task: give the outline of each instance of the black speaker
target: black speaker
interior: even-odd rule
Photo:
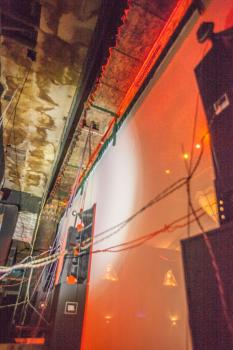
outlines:
[[[193,350],[233,350],[233,338],[228,328],[223,312],[216,278],[209,253],[206,244],[202,235],[198,235],[181,242],[188,304],[189,312],[189,319],[193,344]],[[233,223],[228,223],[220,228],[207,233],[210,242],[219,268],[224,289],[228,312],[230,317],[233,321],[233,280],[232,276],[233,266],[233,261],[232,257],[233,251]]]
[[[0,264],[3,265],[7,262],[7,260],[12,240],[15,228],[17,222],[18,212],[18,207],[14,205],[0,204]]]
[[[86,283],[81,284],[76,284],[72,285],[66,284],[60,284],[56,286],[52,311],[52,326],[50,330],[49,339],[49,350],[79,350],[81,345],[82,330],[85,306],[86,292]]]
[[[12,330],[11,325],[12,327],[12,322],[13,308],[6,308],[0,310],[0,326],[1,324],[0,331],[0,344],[5,343],[13,343],[13,339]],[[10,304],[15,304],[16,302],[16,295],[10,295],[10,293],[6,295],[5,296],[0,294],[0,305],[2,306]],[[5,349],[4,346],[3,349]]]
[[[66,245],[66,249],[69,253],[64,259],[63,269],[60,278],[60,282],[66,283],[67,277],[71,275],[77,278],[77,283],[83,283],[87,279],[88,275],[89,257],[90,249],[90,245],[92,237],[92,230],[94,215],[94,206],[92,208],[83,212],[79,215],[81,216],[83,225],[83,229],[79,232],[77,228],[71,226],[69,227]],[[77,258],[74,254],[74,250],[77,245],[79,250],[79,255]],[[84,249],[85,245],[88,248]]]
[[[195,73],[208,122],[211,139],[213,160],[216,176],[216,190],[218,202],[219,214],[220,223],[224,223],[233,220],[233,154],[233,124],[232,120],[233,116],[233,28],[223,32],[211,35],[212,47],[195,69]]]
[[[95,205],[92,208],[83,212],[74,214],[80,216],[83,226],[79,232],[75,227],[70,227],[69,230],[67,239],[66,250],[69,252],[64,259],[63,269],[60,276],[60,282],[55,288],[55,293],[52,305],[51,315],[52,325],[48,339],[49,347],[50,350],[79,350],[81,347],[81,343],[83,323],[85,307],[88,278],[90,250],[90,246],[92,235],[92,229],[95,212]],[[71,285],[67,277],[71,275],[77,277],[76,282]],[[73,249],[75,249],[78,243],[79,254],[77,257],[73,253]]]

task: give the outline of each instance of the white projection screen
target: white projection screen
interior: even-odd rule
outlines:
[[[198,109],[195,140],[193,150],[193,162],[195,163],[201,150],[198,145],[207,128],[206,119],[201,101],[199,97],[194,71],[210,44],[198,44],[196,37],[197,28],[204,21],[213,21],[217,32],[233,26],[233,5],[231,0],[214,0],[209,2],[207,9],[202,16],[195,14],[184,29],[163,63],[131,111],[127,120],[118,133],[115,147],[110,145],[85,184],[85,200],[84,209],[96,204],[96,216],[93,252],[157,231],[178,218],[187,215],[188,206],[186,189],[184,187],[176,191],[165,199],[145,210],[121,229],[106,238],[107,234],[101,236],[105,240],[99,240],[100,233],[130,217],[164,189],[178,179],[187,175],[184,157],[185,152],[190,157],[195,113]],[[192,349],[189,333],[188,319],[181,253],[180,240],[186,237],[201,232],[193,221],[190,226],[190,233],[186,225],[169,232],[160,233],[140,246],[131,249],[117,252],[93,253],[85,317],[82,350],[183,350]],[[215,201],[214,176],[208,136],[204,142],[204,152],[202,160],[191,182],[191,194],[195,208],[201,208],[205,213],[200,219],[206,231],[218,227],[217,212]],[[71,214],[72,210],[79,210],[82,201],[79,193],[62,224],[64,231],[74,220]]]

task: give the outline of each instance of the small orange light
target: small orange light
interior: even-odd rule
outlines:
[[[109,324],[112,319],[112,316],[111,315],[107,315],[104,317],[107,324]]]
[[[15,338],[16,345],[17,344],[37,344],[35,345],[40,344],[45,344],[45,338]]]
[[[169,317],[171,322],[172,327],[173,326],[176,326],[177,324],[177,320],[178,322],[179,318],[177,315],[173,315]]]
[[[79,248],[77,245],[73,250],[73,255],[77,257],[79,254]]]
[[[165,172],[166,174],[170,174],[171,172],[171,170],[170,169],[166,169]]]
[[[112,319],[112,316],[111,315],[107,315],[106,314],[105,319],[108,320]]]
[[[184,153],[183,156],[183,158],[187,160],[189,158],[189,154],[188,153]]]
[[[67,284],[72,285],[77,283],[77,278],[75,276],[71,275],[69,275],[69,277],[68,275],[66,279],[67,283]]]
[[[201,145],[200,144],[196,144],[195,147],[196,149],[200,149],[201,147]]]
[[[46,303],[45,302],[41,302],[40,304],[39,302],[39,308],[41,309],[45,309],[46,307]]]
[[[168,270],[166,274],[165,275],[163,283],[164,286],[172,287],[176,287],[177,286],[177,282],[175,277],[172,271],[173,270]]]
[[[78,232],[83,231],[84,227],[84,225],[82,221],[81,223],[76,226],[76,228]]]

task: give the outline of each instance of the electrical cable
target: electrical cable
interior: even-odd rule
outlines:
[[[33,241],[31,245],[31,251],[29,257],[32,258],[33,258],[32,256],[37,235],[36,234],[38,229],[39,219],[41,216],[42,209],[37,219],[37,224],[35,230]],[[28,281],[27,291],[25,295],[25,303],[28,301],[26,300],[28,292],[30,289],[32,279],[32,275],[33,269],[31,269]],[[45,265],[41,266],[37,266],[38,268],[52,264],[58,260],[59,258],[59,257],[53,261],[52,261]],[[43,207],[45,203],[46,195],[44,194],[42,201],[41,208],[43,208]],[[27,305],[25,310],[25,307],[21,312],[21,316],[23,312],[24,314],[24,318],[25,320],[27,309]],[[58,237],[56,237],[53,246],[52,251],[54,251],[55,242],[56,242]],[[14,315],[16,314],[17,307],[17,303],[15,306]],[[44,254],[51,251],[50,250],[46,252],[41,253]],[[61,248],[60,247],[59,243],[57,249]],[[24,271],[26,271],[25,269]],[[57,208],[58,210],[58,207]]]
[[[49,302],[49,298],[54,288],[54,281],[56,270],[57,264],[53,269],[52,274],[48,274],[51,276],[50,279],[48,288],[44,302],[45,306],[45,309],[44,307],[40,313],[37,309],[37,314],[39,317],[39,319],[37,327],[38,328],[40,327],[40,323],[41,319],[45,321],[47,325],[48,324],[50,323],[44,318],[44,315],[43,315],[46,309]],[[56,265],[58,262],[59,261],[56,261]],[[52,265],[51,266],[52,268]]]
[[[14,270],[19,269],[26,269],[24,268],[34,269],[48,265],[54,262],[60,258],[60,257],[65,255],[67,253],[65,250],[64,252],[60,252],[53,255],[49,257],[43,259],[39,259],[36,261],[29,263],[17,264],[13,266],[9,267],[2,267],[0,268],[0,272],[3,272],[4,274],[4,275],[0,277],[0,280],[4,279],[6,276],[8,274]]]
[[[0,305],[0,309],[8,308],[15,307],[16,306],[16,303],[12,304],[4,305]],[[27,302],[23,301],[18,303],[17,304],[17,305],[21,305]]]
[[[8,120],[8,122],[6,126],[7,127],[9,122],[12,117],[13,116],[15,120],[18,105],[19,103],[23,92],[28,79],[29,74],[32,66],[32,63],[28,68],[25,74],[23,82],[20,90],[15,104],[12,112]],[[8,139],[6,143],[8,145],[11,135],[11,132],[10,135],[9,134]]]
[[[13,131],[13,133],[14,147],[16,171],[20,195],[19,202],[19,207],[20,207],[22,200],[22,190],[21,186],[19,170],[18,163],[18,158],[16,145],[15,130],[15,121],[16,117],[17,109],[19,103],[23,92],[31,69],[32,63],[28,68],[26,72],[24,80],[22,85],[16,102],[12,113],[8,120],[8,124],[12,116],[13,116],[12,127],[11,131],[8,137],[8,141],[6,143],[7,147]],[[27,243],[30,245],[30,242],[26,241],[23,233],[25,229],[23,221],[19,213],[19,218],[21,222],[22,227],[22,231],[20,235],[21,239],[24,244]]]
[[[20,323],[21,325],[24,324],[28,307],[28,303],[29,293],[31,285],[31,282],[30,284],[28,283],[25,293],[23,301],[24,301],[24,303],[22,308],[20,311],[20,315],[18,319],[20,320]],[[36,281],[34,286],[34,290],[35,292],[36,285],[39,283],[41,276],[42,273],[45,268],[46,267],[44,267],[40,274],[39,278],[36,278]],[[15,317],[18,306],[17,303],[16,303],[14,311],[14,318],[13,318],[15,321]],[[32,271],[32,270],[30,270],[30,274],[28,279],[30,282],[30,278]],[[16,300],[19,300],[20,296],[18,293],[18,299]],[[26,271],[25,269],[24,271]]]
[[[193,159],[194,151],[194,147],[196,135],[197,125],[199,112],[200,98],[200,93],[198,89],[195,104],[194,116],[193,120],[192,137],[190,153],[190,160],[188,169],[189,169],[188,173],[190,174],[191,172]],[[205,43],[203,50],[201,59],[202,61],[204,57],[208,46],[208,42]],[[201,69],[201,75],[202,73],[202,67]]]
[[[172,232],[176,229],[182,228],[186,226],[186,224],[187,223],[178,225],[178,223],[187,219],[187,215],[185,215],[175,220],[169,224],[165,224],[162,228],[157,231],[156,231],[151,234],[147,234],[136,239],[128,242],[125,242],[121,243],[118,245],[116,246],[123,246],[131,243],[132,241],[133,243],[143,239],[154,235],[155,234],[165,231]],[[199,216],[201,217],[205,215],[207,215],[206,214],[203,209],[203,208],[199,207],[195,212],[197,213],[195,214],[200,213]],[[84,250],[90,247],[91,245],[92,244],[88,244],[82,247],[81,246],[81,250]],[[90,239],[88,239],[83,242],[84,244],[89,243]],[[194,214],[190,213],[189,215],[190,217]],[[195,220],[196,219],[192,219],[191,222],[194,222]],[[93,243],[93,247],[95,244],[96,243]],[[110,248],[105,248],[108,249]]]
[[[8,277],[10,273],[11,272],[6,272],[8,273],[3,273],[5,274],[1,276],[0,279],[0,280],[4,280],[5,277],[9,278]],[[28,260],[28,257],[26,257],[22,260],[21,261],[20,263],[23,263]],[[5,266],[4,267],[5,269]]]
[[[179,218],[168,224],[166,224],[161,228],[160,229],[149,234],[146,234],[135,239],[121,243],[118,244],[110,247],[98,250],[94,250],[92,253],[106,252],[111,250],[112,249],[125,246],[136,243],[141,243],[138,245],[140,245],[153,238],[157,235],[161,233],[168,232],[172,232],[178,229],[183,228],[187,226],[187,222],[183,223],[184,224],[180,224],[178,223],[187,219],[187,215],[186,215]],[[199,217],[206,215],[202,208],[196,209],[196,213],[202,212],[199,215]],[[81,248],[84,249],[88,248],[92,245],[88,245],[88,246]],[[191,222],[195,222],[195,218],[191,220]],[[192,216],[191,212],[189,215]]]
[[[133,240],[116,245],[102,250],[98,250],[91,252],[94,254],[102,252],[108,252],[112,253],[121,251],[123,250],[113,251],[114,248],[119,248],[117,247],[128,245],[132,243],[137,243],[137,245],[135,245],[125,248],[122,249],[126,250],[131,249],[143,244],[144,242],[153,238],[160,233],[171,230],[171,228],[173,232],[176,229],[180,228],[185,227],[186,224],[180,225],[176,224],[181,221],[182,221],[187,217],[185,216],[175,220],[171,223],[168,225],[166,225],[161,229],[149,234],[142,236],[135,240]],[[15,304],[12,304],[8,305],[4,305],[0,308],[13,307],[17,305]],[[28,299],[27,301],[23,301],[16,304],[19,305],[24,304],[28,302]],[[200,217],[206,214],[204,212],[199,215],[199,217]],[[203,209],[199,208],[199,209],[194,212],[196,213]],[[36,311],[40,316],[40,314],[37,309]],[[137,241],[141,241],[138,244]],[[34,292],[35,290],[37,288],[34,288]],[[41,278],[37,279],[40,280],[40,279]],[[89,245],[88,248],[90,247]]]
[[[37,283],[35,286],[31,296],[30,298],[28,293],[28,295],[26,295],[26,297],[29,301],[29,306],[39,317],[38,326],[36,327],[39,327],[41,319],[47,324],[48,324],[48,321],[44,318],[43,314],[45,310],[44,308],[40,313],[30,302],[31,301],[35,293],[42,278],[43,274],[45,274],[46,272],[46,268],[44,267],[43,271],[42,271]],[[53,283],[55,275],[56,269],[53,265],[52,263],[49,267],[49,271],[47,273],[50,277],[50,280],[48,288],[46,295],[45,301],[44,301],[46,306],[48,303],[49,297],[53,289]],[[53,243],[53,247],[51,248],[51,252],[52,252],[60,247],[59,239],[59,235],[57,235]],[[25,314],[24,318],[26,317],[27,307],[24,312]],[[57,264],[58,260],[54,263]],[[50,270],[53,270],[53,273],[52,271]]]
[[[32,264],[39,262],[42,262],[48,260],[53,257],[58,255],[58,253],[54,253],[53,255],[48,255],[47,257],[43,258],[41,258],[41,257],[49,252],[50,251],[45,251],[47,252],[44,252],[40,254],[33,257],[29,256],[26,257],[21,261],[19,263],[12,266],[0,266],[0,270],[3,269],[8,269],[17,266],[21,264],[24,264],[25,261],[29,259],[29,261],[30,259]]]
[[[151,200],[132,215],[123,221],[99,233],[95,235],[94,239],[93,244],[97,244],[107,239],[108,239],[117,233],[121,230],[131,221],[147,209],[160,201],[179,189],[180,188],[187,184],[187,181],[193,177],[199,165],[203,155],[204,146],[203,143],[204,139],[208,133],[206,133],[201,140],[202,145],[200,154],[193,168],[190,173],[189,177],[184,177],[179,179],[166,188]],[[110,232],[112,232],[106,236],[102,238],[97,240],[97,238],[102,236]]]
[[[181,178],[166,188],[160,193],[151,200],[144,206],[137,211],[132,215],[123,221],[103,231],[96,235],[95,234],[94,243],[95,244],[99,243],[111,237],[121,230],[122,228],[140,214],[145,210],[147,209],[156,203],[157,203],[171,194],[188,183],[195,173],[200,164],[203,155],[204,147],[203,141],[208,133],[208,132],[202,137],[201,141],[202,147],[198,158],[192,169],[190,169],[190,172],[188,176],[189,177]],[[97,240],[97,238],[102,236],[110,232],[112,232],[110,234],[102,238]],[[86,248],[82,248],[83,250]]]
[[[39,278],[36,279],[36,282],[33,289],[31,297],[29,294],[30,292],[31,281],[29,277],[30,283],[28,283],[28,284],[24,299],[25,303],[23,309],[22,308],[21,313],[20,320],[21,318],[21,323],[24,323],[25,321],[28,308],[29,305],[29,307],[32,305],[30,301],[33,298],[36,291],[38,287],[43,275],[46,271],[46,266],[44,266],[43,269],[40,274]],[[41,256],[49,252],[54,252],[56,244],[58,250],[60,246],[58,241],[58,246],[57,243],[57,238],[56,236],[53,247],[48,251],[46,251],[40,254],[40,256]],[[14,315],[16,314],[17,304],[15,306]],[[30,277],[32,277],[32,269],[30,272]],[[33,309],[32,306],[31,309]],[[29,304],[30,302],[30,306]]]
[[[30,278],[28,278],[29,283],[28,283],[26,292],[24,298],[24,305],[23,309],[20,310],[20,315],[21,323],[24,323],[25,321],[28,308],[28,304],[27,299],[31,300],[33,297],[35,293],[43,274],[46,270],[45,271],[46,267],[44,265],[44,267],[40,274],[39,278],[36,278],[36,283],[32,292],[32,296],[29,296],[31,283],[32,279],[32,272],[33,270],[30,271]],[[34,259],[42,256],[48,253],[51,253],[49,254],[56,252],[56,250],[60,249],[59,237],[57,235],[53,243],[53,244],[52,248],[48,250],[43,252],[35,257],[33,257],[29,256],[30,259]],[[13,320],[15,320],[15,317],[18,306],[16,302],[14,311]],[[18,301],[20,297],[21,291],[18,293],[18,297],[17,301]],[[52,264],[49,266],[52,266],[53,262]],[[25,273],[26,269],[24,269]]]
[[[17,283],[7,284],[2,283],[1,282],[0,287],[5,288],[15,287],[20,285],[21,283],[21,281]],[[28,281],[28,279],[24,279],[23,282],[24,283]]]
[[[97,238],[102,236],[114,230],[114,232],[109,234],[108,238],[120,231],[122,228],[130,222],[147,209],[159,202],[163,199],[167,197],[174,192],[182,187],[186,184],[186,178],[180,178],[180,179],[176,181],[161,192],[148,202],[142,207],[132,215],[119,223],[95,235],[94,239],[94,243]],[[103,238],[106,239],[106,237]],[[100,242],[100,240],[97,241]]]
[[[36,282],[33,289],[31,296],[30,295],[30,288],[31,284],[28,284],[27,289],[25,295],[25,299],[26,303],[21,313],[22,314],[23,314],[21,318],[22,318],[21,324],[22,323],[24,324],[26,318],[28,307],[29,306],[30,308],[30,302],[33,298],[40,283],[46,268],[45,265],[40,273],[39,278],[37,278]],[[32,273],[32,269],[30,272],[30,276]],[[33,309],[32,306],[31,308]]]
[[[32,299],[37,287],[38,287],[40,279],[41,279],[43,274],[46,273],[46,265],[43,269],[41,273],[40,278],[34,288],[31,298],[30,298],[29,297],[30,287],[30,286],[32,279],[33,271],[31,268],[30,274],[28,286],[27,291],[25,295],[25,299],[29,298]],[[48,251],[46,251],[50,253],[49,258],[51,258],[51,253],[56,253],[56,251],[60,248],[60,244],[58,240],[58,235],[57,235],[53,243],[53,246]],[[25,321],[27,309],[28,303],[27,303],[25,308],[22,311],[24,314],[23,318]],[[48,264],[49,268],[49,271],[52,267],[55,261],[55,264],[59,258],[59,255],[58,258],[51,262],[51,264]],[[56,214],[55,213],[56,217],[59,210],[59,199],[58,197],[57,203]],[[49,274],[49,272],[47,273]],[[60,187],[60,184],[59,185]]]
[[[179,188],[183,186],[188,183],[195,172],[201,160],[201,159],[203,152],[203,146],[202,148],[202,153],[200,157],[198,159],[199,161],[190,173],[188,180],[187,182],[187,179],[178,186],[174,188],[171,189],[171,190],[157,196],[154,199],[147,203],[147,205],[143,207],[138,211],[132,215],[132,216],[120,223],[116,225],[111,228],[104,231],[97,235],[95,236],[97,237],[109,232],[115,229],[119,230],[123,228],[126,224],[132,220],[138,215],[145,210],[151,206],[165,198],[170,194],[177,190]],[[140,244],[140,245],[144,243],[145,241],[154,237],[155,233],[145,236],[139,238],[141,242],[135,242],[131,241],[122,243],[124,244],[114,246],[106,249],[107,250],[94,251],[93,253],[101,252],[105,251],[109,251],[117,247],[134,243]],[[167,231],[168,229],[172,229],[169,225],[156,232],[156,234]],[[191,222],[195,221],[197,217],[198,219],[206,213],[202,213],[200,217],[197,216]],[[127,248],[123,248],[126,249],[131,249],[136,246],[135,244],[135,246],[131,246]],[[117,252],[115,251],[110,251],[113,252]],[[183,223],[183,227],[185,226]],[[36,310],[37,312],[38,314],[38,310]],[[188,217],[190,217],[189,214]]]
[[[12,103],[12,102],[14,99],[17,93],[19,88],[16,88],[16,89],[13,94],[11,98],[11,99],[6,107],[3,112],[1,111],[0,110],[1,115],[0,118],[0,128],[3,124],[3,119],[5,114],[6,114]],[[9,121],[11,117],[10,115],[10,118],[8,119],[5,127],[7,128],[7,127],[9,123]]]
[[[32,310],[47,324],[45,325],[50,325],[50,324],[38,310],[34,307],[29,299],[27,299],[27,303]]]

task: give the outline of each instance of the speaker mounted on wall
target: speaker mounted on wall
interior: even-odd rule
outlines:
[[[218,202],[219,216],[219,220],[221,224],[228,222],[233,220],[233,164],[232,160],[233,150],[233,125],[232,121],[233,107],[233,28],[217,33],[213,33],[214,23],[210,22],[203,22],[197,33],[198,41],[201,43],[208,39],[212,41],[212,46],[195,69],[195,73],[201,97],[205,111],[209,128],[213,161],[216,177],[215,183]]]
[[[233,349],[233,338],[225,320],[216,278],[209,253],[202,234],[182,241],[181,240],[186,289],[189,312],[189,319],[193,343],[193,350],[229,350]],[[207,233],[210,242],[219,268],[224,289],[228,312],[232,321],[233,319],[233,280],[232,276],[233,266],[233,223],[229,223],[219,228]]]

